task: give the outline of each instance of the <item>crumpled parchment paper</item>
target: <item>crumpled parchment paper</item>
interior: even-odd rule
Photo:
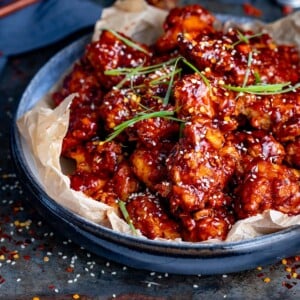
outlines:
[[[70,95],[55,109],[49,108],[50,91],[33,109],[29,111],[17,121],[18,128],[25,141],[29,146],[38,171],[40,180],[44,186],[46,193],[60,204],[75,213],[91,221],[108,227],[118,231],[130,234],[130,229],[127,223],[118,216],[112,207],[92,199],[80,192],[71,189],[69,178],[63,174],[60,157],[62,141],[67,131],[69,116],[69,106],[75,95]],[[95,25],[93,40],[97,39],[102,28],[107,28],[120,31],[140,42],[151,44],[162,32],[162,24],[168,12],[150,6],[143,0],[119,0],[111,7],[104,10],[101,18]],[[296,224],[300,225],[300,215],[290,217],[280,212],[271,210],[259,215],[237,222],[228,234],[226,241],[237,241],[278,231]],[[300,50],[300,11],[271,24],[265,24],[258,22],[244,24],[240,27],[247,28],[257,32],[264,31],[270,33],[277,42],[297,44]],[[239,26],[229,21],[223,27]]]

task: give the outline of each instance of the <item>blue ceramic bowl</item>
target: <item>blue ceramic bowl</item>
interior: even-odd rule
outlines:
[[[32,194],[31,203],[49,223],[61,233],[92,252],[106,258],[132,267],[154,271],[182,274],[221,274],[240,271],[254,268],[258,266],[273,263],[284,257],[295,255],[300,249],[300,226],[294,227],[276,233],[238,242],[222,243],[178,243],[163,241],[155,241],[122,234],[91,222],[64,208],[46,194],[41,183],[36,175],[37,171],[32,160],[32,156],[25,142],[19,134],[16,124],[16,120],[33,107],[42,96],[47,93],[50,88],[83,52],[86,45],[90,39],[89,35],[75,42],[54,56],[35,76],[25,91],[17,109],[11,135],[11,148],[16,167],[22,181]]]

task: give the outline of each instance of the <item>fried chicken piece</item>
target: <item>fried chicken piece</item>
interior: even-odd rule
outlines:
[[[97,111],[93,108],[89,106],[84,106],[79,109],[73,110],[70,111],[69,125],[67,132],[63,140],[62,149],[62,153],[65,157],[69,157],[69,152],[73,151],[73,149],[85,142],[90,140],[98,135],[98,131],[100,127],[99,124],[99,115]]]
[[[77,147],[69,153],[69,157],[75,160],[76,164],[76,169],[75,173],[90,173],[100,177],[98,178],[109,179],[115,173],[119,164],[124,158],[120,144],[113,141],[104,143],[99,141],[92,141]]]
[[[128,161],[122,161],[119,165],[117,170],[113,176],[113,177],[110,184],[110,189],[116,193],[119,199],[126,201],[132,193],[137,193],[140,188],[140,183],[136,176],[135,175]]]
[[[300,176],[299,171],[282,165],[273,164],[273,163],[259,159],[254,159],[244,174],[244,177],[239,184],[235,191],[237,198],[235,206],[235,210],[239,218],[241,219],[255,215],[269,209],[274,209],[290,215],[295,215],[300,213]]]
[[[172,145],[174,141],[178,140],[180,127],[179,123],[173,120],[161,117],[155,117],[153,118],[148,118],[144,120],[138,122],[133,126],[127,130],[128,135],[130,140],[136,140],[143,145],[148,148],[154,148],[158,146],[162,144],[166,144],[171,143]],[[167,111],[167,110],[171,111],[170,106],[165,108],[161,106],[157,111],[161,109]]]
[[[53,94],[53,99],[55,106],[59,105],[66,97],[73,93],[77,93],[77,97],[73,100],[71,109],[81,108],[81,107],[86,105],[91,106],[99,106],[102,100],[103,94],[102,86],[93,69],[86,59],[82,58],[79,62],[75,64],[71,72],[64,78],[62,86],[58,91]]]
[[[166,166],[166,159],[172,149],[174,144],[169,142],[166,142],[156,147],[148,148],[141,145],[136,147],[131,156],[130,160],[132,167],[134,173],[140,181],[144,183],[148,188],[152,190],[156,190],[156,185],[165,179],[167,171]]]
[[[124,90],[112,90],[105,95],[102,105],[99,108],[99,113],[105,125],[106,130],[110,131],[116,126],[128,120],[133,118],[137,113],[142,111],[142,107],[140,105],[140,96],[130,90]]]
[[[300,146],[300,137],[298,137],[295,141],[288,143],[285,148],[286,150],[286,156],[285,158],[287,162],[288,162],[290,166],[294,166],[296,168],[300,169],[300,150],[299,152]]]
[[[294,83],[298,82],[300,77],[299,64],[299,56],[296,48],[291,46],[285,46],[277,45],[267,33],[254,37],[253,33],[249,32],[242,32],[231,29],[229,32],[225,33],[219,31],[197,36],[182,32],[178,37],[178,43],[181,54],[194,64],[201,71],[205,71],[205,75],[212,80],[218,80],[222,79],[225,83],[240,86],[254,84],[259,76],[260,82],[267,83],[278,83],[289,82]]]
[[[230,133],[226,135],[226,140],[234,145],[238,150],[240,154],[240,158],[237,162],[236,166],[235,175],[239,178],[244,175],[244,173],[252,162],[253,160],[258,158],[264,160],[269,161],[276,164],[282,164],[285,158],[286,153],[283,145],[276,140],[272,135],[265,131],[261,130],[257,130],[255,131],[242,131]],[[237,179],[238,182],[241,179]]]
[[[238,125],[238,119],[237,121],[238,114],[236,110],[236,97],[235,93],[226,90],[213,83],[207,84],[198,73],[186,75],[180,80],[176,81],[174,88],[175,107],[178,112],[178,117],[184,120],[187,120],[195,116],[213,119],[217,122],[221,130],[228,131],[236,129]]]
[[[64,138],[62,148],[62,154],[67,156],[67,152],[74,147],[97,136],[99,128],[99,121],[98,107],[102,101],[103,93],[101,85],[96,77],[92,68],[83,58],[79,63],[75,64],[70,74],[64,79],[62,88],[57,92],[52,95],[53,101],[56,106],[60,104],[66,97],[73,93],[78,93],[71,103],[70,110],[69,126],[65,137]]]
[[[214,31],[213,26],[214,20],[215,22],[215,17],[202,7],[199,5],[195,4],[182,7],[177,7],[172,9],[167,16],[163,25],[164,30],[164,34],[156,41],[155,45],[155,49],[160,52],[169,52],[177,48],[177,37],[179,33],[184,32],[188,33],[193,34],[201,32],[207,32]]]
[[[101,191],[102,191],[108,180],[105,178],[101,178],[98,176],[92,173],[88,172],[82,172],[78,171],[69,176],[70,180],[70,184],[71,188],[77,191],[81,191],[82,192],[88,196],[92,197],[96,192]]]
[[[273,132],[273,133],[277,140],[282,142],[293,141],[300,133],[300,97],[298,92],[290,92],[289,93],[277,94],[265,96],[262,96],[246,94],[238,98],[237,103],[237,109],[239,113],[247,117],[252,127]]]
[[[142,233],[144,235],[150,239],[160,238],[164,238],[173,240],[180,237],[180,228],[179,224],[172,219],[166,212],[164,207],[161,202],[159,198],[148,192],[143,193],[132,194],[130,198],[126,203],[126,207],[129,215],[135,228],[140,230]]]
[[[128,165],[124,162],[124,158],[120,144],[113,142],[104,143],[99,141],[95,141],[93,142],[89,142],[84,145],[78,146],[69,153],[69,157],[75,160],[76,164],[75,171],[70,175],[71,187],[75,190],[80,191],[96,200],[100,201],[118,209],[117,200],[127,198],[131,192],[137,192],[139,185]]]
[[[203,209],[209,201],[213,197],[224,189],[234,172],[237,160],[239,159],[239,154],[236,148],[232,145],[226,143],[223,135],[220,130],[212,125],[211,121],[207,120],[206,121],[195,119],[193,122],[187,123],[184,130],[184,138],[180,140],[173,149],[167,160],[168,175],[172,184],[172,192],[170,198],[170,203],[171,211],[176,215],[181,213],[182,211],[187,212]]]
[[[218,207],[217,209],[211,208],[206,208],[198,211],[193,214],[193,218],[189,217],[185,219],[183,216],[181,219],[184,224],[184,229],[182,233],[182,236],[185,241],[195,242],[204,241],[211,239],[225,240],[230,229],[235,220],[232,213],[226,210],[228,209]]]
[[[105,71],[112,70],[119,68],[134,68],[141,65],[145,66],[149,64],[152,54],[151,50],[145,45],[140,44],[134,41],[130,38],[121,33],[117,33],[123,38],[130,41],[134,44],[143,49],[143,50],[138,49],[129,45],[112,32],[107,30],[103,30],[98,40],[87,45],[85,55],[88,60],[95,70],[98,78],[105,88],[108,90],[118,84],[124,77],[123,75],[115,76],[109,76],[105,74]]]

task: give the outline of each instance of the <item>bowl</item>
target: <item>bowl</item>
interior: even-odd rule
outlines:
[[[59,79],[82,54],[86,44],[90,41],[91,35],[81,38],[62,50],[46,63],[35,76],[26,89],[17,108],[12,126],[11,139],[11,151],[20,180],[29,191],[32,196],[29,201],[46,220],[59,232],[90,251],[105,258],[131,267],[145,270],[178,274],[204,274],[208,275],[229,273],[252,269],[258,266],[270,264],[289,256],[295,255],[300,249],[300,226],[295,226],[275,233],[237,242],[227,242],[213,243],[205,242],[199,243],[163,241],[152,240],[123,234],[97,224],[83,218],[62,206],[53,199],[47,195],[37,175],[37,170],[34,164],[31,153],[24,139],[20,136],[16,123],[17,119],[34,106],[40,99]]]

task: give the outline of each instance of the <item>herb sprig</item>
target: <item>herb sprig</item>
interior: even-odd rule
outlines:
[[[243,43],[249,44],[250,41],[249,40],[254,38],[262,36],[264,34],[261,32],[256,34],[250,35],[246,35],[242,33],[238,30],[237,31],[237,32],[239,40],[234,43],[231,45],[233,48],[238,45],[238,44]]]
[[[174,118],[175,111],[173,111],[163,110],[163,111],[143,112],[141,112],[137,114],[132,118],[126,121],[125,121],[118,125],[113,128],[114,131],[106,138],[105,142],[108,142],[112,140],[120,134],[129,127],[133,126],[134,124],[143,120],[144,120],[157,117],[171,120],[179,122],[183,122],[184,121],[175,117]]]
[[[109,29],[103,29],[111,33],[120,40],[126,45],[134,49],[144,53],[148,55],[151,55],[151,53],[136,43],[135,43],[129,39],[121,35],[117,32],[113,30]]]
[[[124,201],[120,200],[118,200],[118,205],[123,216],[125,220],[129,226],[131,230],[134,235],[137,235],[137,231],[133,224],[126,207],[126,203]]]
[[[241,86],[223,85],[223,87],[229,90],[242,93],[246,93],[260,95],[272,95],[281,94],[289,92],[294,91],[299,88],[300,88],[300,83],[298,83],[293,86],[290,85],[290,82],[284,82],[286,83],[266,84],[261,83],[259,84],[245,86]]]

